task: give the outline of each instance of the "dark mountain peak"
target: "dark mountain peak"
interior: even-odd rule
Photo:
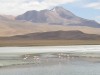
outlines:
[[[61,6],[55,6],[57,7],[53,7],[56,9],[65,9]]]
[[[25,13],[16,17],[16,20],[23,20],[30,21],[36,23],[47,23],[51,25],[51,24],[54,25],[52,24],[57,25],[63,25],[78,26],[83,26],[94,27],[98,28],[99,27],[100,29],[100,24],[94,21],[89,20],[85,19],[82,18],[75,15],[71,12],[62,7],[58,6],[54,7],[53,9],[49,10],[47,9],[39,11],[34,10],[30,11],[28,11]]]
[[[58,6],[54,7],[52,10],[51,8],[52,11],[57,10],[66,10],[64,8],[60,6]]]
[[[63,7],[59,6],[57,6],[53,8],[52,11],[55,11],[59,14],[66,14],[68,16],[75,16],[73,13]]]
[[[67,39],[67,40],[89,40],[90,39],[90,40],[93,40],[93,39],[100,39],[100,35],[95,35],[95,34],[87,34],[80,31],[52,31],[52,32],[31,33],[31,34],[26,34],[26,35],[17,35],[17,36],[10,37],[9,39],[20,39],[20,40],[23,39],[23,40],[44,40],[44,39],[47,40],[48,39],[54,40],[55,39],[55,40],[60,40],[63,39],[64,40],[64,39]],[[8,39],[8,38],[7,39]]]
[[[43,13],[50,11],[47,9],[43,9],[45,10],[41,10],[38,12],[45,12]]]

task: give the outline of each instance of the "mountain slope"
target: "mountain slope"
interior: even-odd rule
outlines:
[[[99,27],[100,29],[100,24],[93,20],[89,20],[81,18],[75,15],[71,12],[67,10],[62,7],[56,7],[50,10],[46,10],[36,11],[37,10],[28,11],[25,13],[16,17],[15,19],[17,20],[21,20],[30,21],[34,23],[47,23],[51,25],[55,24],[54,25],[56,24],[57,25],[63,25],[78,26],[85,26],[98,28]]]
[[[78,17],[69,11],[61,7],[56,7],[50,10],[44,10],[38,11],[34,10],[32,11],[28,11],[22,15],[20,15],[17,17],[16,18],[12,16],[6,15],[0,15],[0,37],[6,37],[18,35],[23,35],[31,33],[44,32],[59,31],[59,30],[64,31],[69,31],[76,30],[81,31],[88,34],[96,34],[100,35],[100,27],[99,27],[100,25],[94,21],[88,20]],[[15,20],[16,19],[18,20]]]
[[[3,36],[7,37],[17,35],[22,35],[30,33],[44,32],[57,31],[62,30],[62,31],[77,30],[81,31],[85,33],[92,34],[99,34],[100,36],[100,28],[94,28],[83,26],[85,27],[79,26],[72,26],[58,25],[50,25],[46,23],[35,23],[24,21],[9,20],[4,18],[3,20],[3,17],[0,21],[0,37],[5,37]]]
[[[69,40],[98,40],[99,39],[100,41],[100,35],[91,34],[87,34],[80,31],[51,31],[53,32],[48,32],[38,33],[34,33],[23,35],[19,35],[11,37],[6,38],[2,38],[5,39],[8,40],[6,39],[11,40],[66,40],[64,39]]]

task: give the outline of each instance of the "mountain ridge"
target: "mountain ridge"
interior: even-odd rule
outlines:
[[[21,20],[30,21],[34,23],[47,23],[51,25],[55,24],[58,25],[63,25],[78,26],[86,26],[98,28],[99,27],[100,29],[100,24],[93,20],[90,20],[79,17],[74,14],[66,9],[65,9],[62,7],[58,7],[60,6],[56,7],[52,9],[49,10],[47,9],[39,11],[34,10],[28,11],[23,14],[16,17],[15,19],[17,20]]]
[[[7,40],[100,40],[100,35],[92,34],[87,34],[80,31],[76,31],[78,30],[74,31],[58,31],[46,32],[32,33],[24,35],[18,35],[10,37],[6,37],[8,38],[5,37],[1,38],[0,39]]]
[[[25,20],[18,20],[14,19],[17,18],[10,15],[0,15],[0,37],[6,37],[19,35],[23,35],[31,33],[46,32],[58,31],[60,30],[65,31],[69,31],[78,30],[83,32],[87,34],[95,34],[100,35],[100,28],[97,26],[100,26],[99,24],[98,24],[94,21],[81,18],[75,15],[71,12],[67,10],[62,7],[55,7],[55,8],[48,10],[49,9],[38,11],[34,10],[30,11],[28,11],[24,14],[28,13],[26,14],[28,15],[23,17],[27,19]],[[36,21],[37,22],[32,22],[32,20]],[[34,15],[36,14],[38,14],[38,18],[37,15]],[[36,18],[32,17],[35,16],[36,16]],[[33,12],[36,13],[34,14],[33,15]]]

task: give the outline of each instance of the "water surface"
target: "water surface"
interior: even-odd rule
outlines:
[[[20,55],[25,53],[29,54],[27,53],[44,53],[48,52],[46,53],[53,52],[62,52],[75,53],[75,55],[82,55],[79,53],[84,53],[82,54],[88,53],[92,53],[92,54],[88,54],[89,58],[85,57],[87,58],[76,58],[78,57],[74,58],[73,57],[69,58],[68,57],[66,58],[51,58],[53,57],[46,59],[47,60],[40,62],[42,61],[37,61],[39,62],[23,65],[16,65],[12,66],[0,67],[0,75],[100,75],[100,59],[99,55],[100,51],[100,45],[82,45],[78,46],[52,46],[36,47],[0,47],[0,57],[5,57],[3,56],[8,57],[8,56],[10,57],[14,56],[15,58],[18,54]],[[10,61],[11,61],[12,64],[16,62],[17,62],[17,60],[7,60],[5,59],[4,61],[0,60],[0,62],[6,61],[5,60],[10,63]],[[93,56],[93,53],[95,53],[94,56],[99,57],[97,58],[90,58],[91,55]],[[24,62],[21,60],[19,60],[19,62]],[[9,56],[10,52],[12,55]],[[45,55],[45,56],[49,56],[47,55],[49,54]],[[17,53],[16,55],[14,54]]]
[[[100,75],[100,63],[87,61],[79,59],[75,59],[71,60],[72,59],[68,59],[66,60],[62,60],[61,62],[61,60],[58,62],[51,62],[43,64],[44,63],[31,64],[26,66],[22,66],[18,67],[19,66],[11,67],[0,68],[0,75]]]

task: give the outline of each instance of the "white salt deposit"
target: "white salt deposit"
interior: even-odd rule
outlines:
[[[0,47],[0,53],[20,53],[18,52],[25,53],[31,53],[29,52],[33,53],[31,52],[35,53],[48,52],[70,52],[68,51],[77,52],[100,52],[100,45],[76,45],[74,46],[40,46],[26,47]]]

